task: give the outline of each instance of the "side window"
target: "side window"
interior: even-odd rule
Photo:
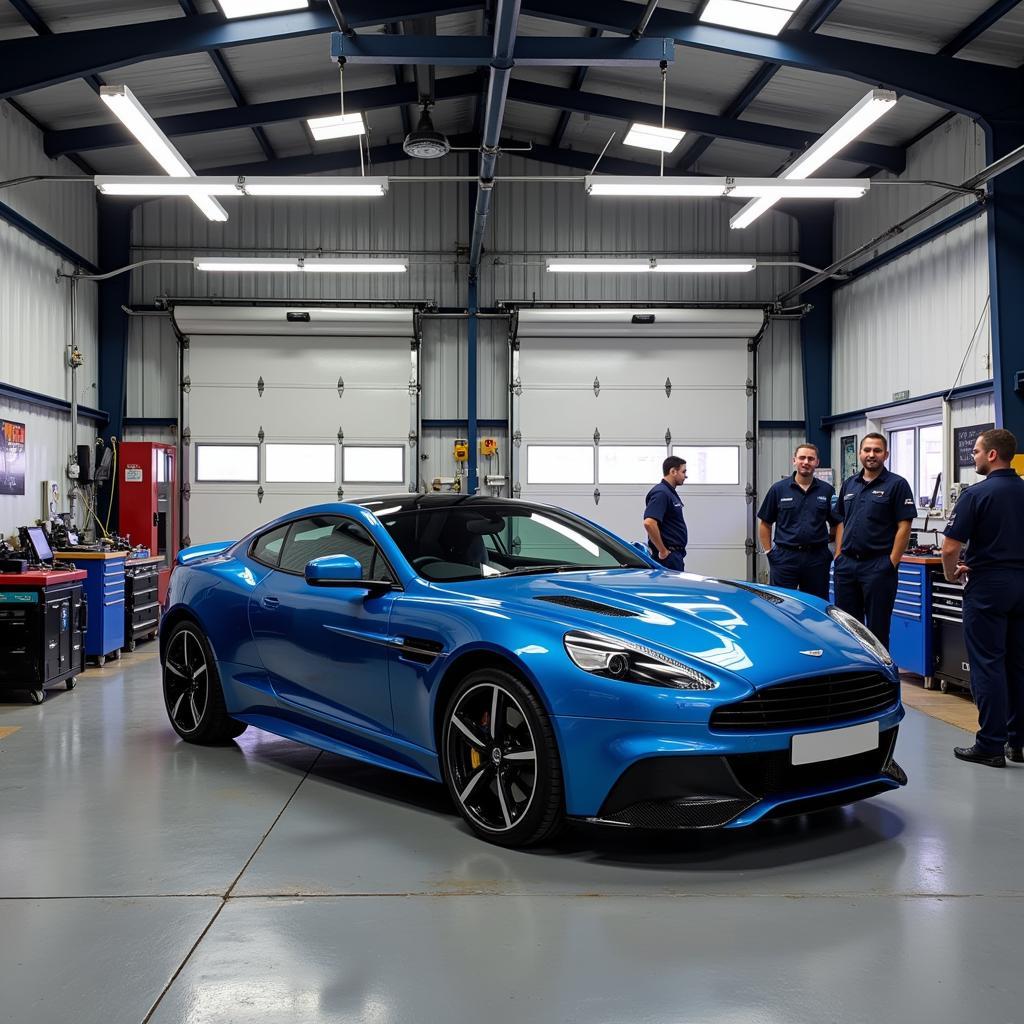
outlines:
[[[260,562],[274,568],[278,567],[283,544],[289,528],[290,524],[286,524],[258,537],[251,549],[251,557]]]
[[[280,566],[282,571],[302,574],[307,563],[315,558],[330,555],[348,555],[361,562],[363,579],[394,582],[394,577],[366,529],[354,521],[334,516],[317,516],[293,522],[282,552]]]

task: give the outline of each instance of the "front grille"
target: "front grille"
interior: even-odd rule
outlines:
[[[799,680],[770,686],[741,701],[719,707],[711,714],[710,725],[713,730],[751,732],[814,728],[818,726],[852,720],[879,713],[893,706],[899,699],[899,685],[880,673],[842,673]]]
[[[636,613],[629,610],[601,603],[581,597],[566,595],[557,595],[555,596],[540,596],[535,599],[591,613],[613,617],[637,617]]]
[[[727,755],[726,759],[736,779],[744,789],[759,797],[765,797],[839,785],[863,778],[888,774],[898,782],[897,776],[890,771],[890,760],[897,732],[895,727],[880,734],[878,748],[860,754],[828,761],[797,765],[791,764],[791,754],[789,749],[738,755]],[[895,766],[901,776],[903,771]]]

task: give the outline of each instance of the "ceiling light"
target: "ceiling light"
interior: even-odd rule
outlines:
[[[696,176],[688,177],[676,177],[649,175],[637,176],[589,175],[584,178],[587,193],[596,196],[633,196],[656,197],[691,196],[704,197],[725,195],[728,179]]]
[[[769,35],[778,35],[783,29],[792,17],[802,0],[708,0],[700,16],[701,21]]]
[[[388,191],[388,179],[383,177],[331,176],[296,176],[292,177],[245,177],[240,180],[240,188],[249,196],[336,197],[383,197]]]
[[[419,159],[434,159],[442,157],[448,154],[450,150],[450,143],[445,134],[435,129],[429,113],[429,104],[424,102],[421,114],[416,127],[408,133],[403,142],[403,150],[408,156]]]
[[[777,200],[787,198],[824,198],[845,199],[862,197],[870,188],[870,179],[821,179],[796,182],[773,178],[760,179],[754,178],[736,179],[729,193],[732,197],[753,199],[768,198]]]
[[[98,175],[94,177],[94,185],[102,194],[116,196],[238,196],[237,177],[178,177]]]
[[[239,18],[308,8],[308,0],[217,0],[224,16],[228,18]]]
[[[407,261],[360,260],[330,260],[322,259],[259,257],[195,257],[192,262],[196,270],[223,272],[283,272],[392,273],[400,273],[407,271]]]
[[[194,177],[195,173],[126,85],[114,86],[101,86],[100,91],[101,99],[153,157],[169,176]],[[227,212],[207,193],[192,196],[194,202],[209,219],[217,221],[227,221]]]
[[[596,258],[592,259],[550,258],[546,260],[547,272],[592,273],[740,273],[754,271],[757,261],[750,259],[657,259],[653,258],[607,259]]]
[[[744,273],[753,271],[756,267],[756,259],[658,259],[652,262],[651,271],[657,273]]]
[[[362,113],[350,113],[307,119],[307,124],[314,139],[318,141],[362,135],[366,133],[366,128]]]
[[[627,145],[668,153],[673,151],[686,134],[682,131],[638,123],[633,123],[623,141]]]
[[[875,89],[868,93],[781,174],[781,180],[804,180],[831,159],[838,155],[846,146],[895,106],[897,99],[895,92],[889,90]],[[750,203],[731,219],[730,226],[735,229],[746,227],[772,206],[773,202],[763,205],[760,200],[757,209]]]
[[[730,219],[730,228],[735,230],[746,228],[763,214],[774,206],[776,200],[772,198],[760,198],[749,203]]]

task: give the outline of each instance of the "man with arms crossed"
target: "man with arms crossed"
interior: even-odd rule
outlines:
[[[686,480],[686,461],[676,456],[670,456],[663,461],[663,479],[647,493],[643,524],[648,535],[651,554],[666,569],[683,571],[688,535],[687,527],[683,515],[683,505],[675,490]]]
[[[834,573],[835,601],[839,607],[863,622],[885,647],[889,647],[891,618],[898,584],[898,565],[908,545],[912,522],[916,515],[916,503],[911,488],[904,478],[887,470],[883,464],[888,456],[886,439],[878,433],[869,433],[862,439],[859,454],[862,471],[843,482],[834,515],[838,520]]]
[[[1024,482],[1009,465],[1016,452],[1016,440],[1011,431],[996,429],[981,432],[972,450],[976,471],[984,480],[962,494],[949,517],[942,548],[943,569],[947,582],[964,581],[963,630],[971,668],[971,688],[979,711],[979,726],[973,746],[953,748],[957,759],[994,767],[1005,766],[1004,753],[1014,762],[1024,762],[1024,572]],[[966,542],[965,562],[959,561]]]
[[[795,471],[792,476],[776,482],[768,491],[758,512],[758,531],[760,543],[769,561],[771,585],[799,590],[828,600],[831,557],[828,544],[834,490],[832,486],[816,478],[813,473],[819,464],[819,451],[816,445],[805,443],[796,448],[793,460]],[[775,523],[774,545],[770,526]]]

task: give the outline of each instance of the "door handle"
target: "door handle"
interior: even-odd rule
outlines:
[[[263,608],[270,610],[274,610],[279,607],[280,601],[277,597],[269,595],[263,597],[261,603]]]

